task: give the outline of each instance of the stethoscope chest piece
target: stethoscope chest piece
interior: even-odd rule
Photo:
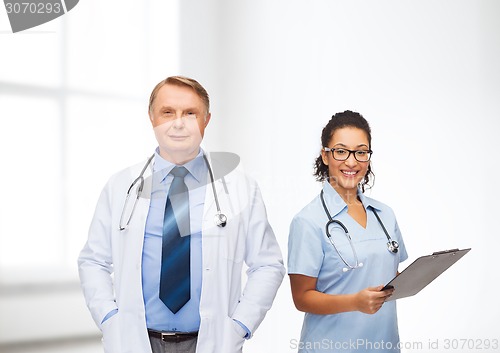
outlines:
[[[398,242],[394,240],[390,240],[387,244],[387,247],[389,251],[393,253],[397,253],[399,248],[399,244]]]
[[[214,217],[214,223],[219,227],[225,227],[227,223],[227,218],[225,215],[225,214],[218,212]]]

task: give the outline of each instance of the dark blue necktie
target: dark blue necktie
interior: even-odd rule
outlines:
[[[166,306],[175,314],[190,300],[190,235],[189,212],[189,198],[188,189],[184,181],[184,177],[189,173],[185,167],[174,167],[170,173],[174,176],[167,198],[164,216],[162,244],[162,256],[159,297]]]

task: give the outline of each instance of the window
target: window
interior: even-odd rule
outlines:
[[[33,29],[13,34],[7,22],[0,22],[0,41],[2,48],[2,64],[0,69],[0,152],[4,171],[0,177],[3,191],[3,200],[0,204],[0,285],[20,282],[47,281],[55,278],[76,279],[76,256],[83,245],[98,196],[108,177],[118,170],[144,159],[151,153],[155,145],[147,114],[147,106],[150,91],[161,78],[178,73],[178,5],[176,1],[154,3],[149,0],[139,6],[132,0],[112,0],[93,4],[80,4],[66,15]]]

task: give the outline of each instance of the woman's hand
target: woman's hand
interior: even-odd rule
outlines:
[[[389,289],[382,291],[383,285],[376,287],[370,287],[362,290],[355,294],[355,299],[358,310],[364,313],[369,314],[374,314],[381,308],[384,303],[393,293],[394,289]]]
[[[326,315],[354,311],[359,311],[369,314],[374,314],[380,309],[386,299],[392,295],[394,289],[389,289],[381,292],[383,285],[376,287],[370,287],[353,294],[328,294],[317,291],[316,286],[317,282],[317,278],[296,274],[289,274],[292,295],[296,308],[301,311],[321,315]]]

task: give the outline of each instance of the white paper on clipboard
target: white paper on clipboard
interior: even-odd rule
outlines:
[[[457,249],[436,252],[431,255],[422,256],[418,258],[397,276],[390,281],[382,290],[393,288],[395,289],[391,297],[386,300],[390,301],[415,295],[454,264],[461,258],[471,250],[471,248],[461,250]]]

